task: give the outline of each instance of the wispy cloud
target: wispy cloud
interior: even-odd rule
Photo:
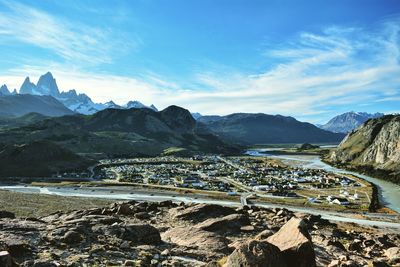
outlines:
[[[4,11],[0,13],[0,42],[20,42],[33,45],[51,51],[65,60],[69,61],[94,64],[103,63],[108,63],[112,61],[112,54],[117,51],[120,52],[132,45],[132,41],[129,45],[114,37],[115,33],[108,29],[93,27],[87,25],[69,21],[60,17],[54,16],[46,12],[27,5],[12,1],[2,0],[0,3]]]
[[[400,59],[399,55],[400,47],[400,21],[397,17],[384,23],[378,28],[370,31],[362,28],[349,28],[331,27],[326,29],[320,34],[303,32],[286,44],[281,44],[278,49],[271,49],[264,53],[265,59],[276,63],[274,67],[258,74],[235,78],[236,75],[216,73],[213,75],[207,74],[206,79],[200,75],[203,82],[216,89],[212,92],[207,94],[197,94],[203,101],[196,101],[197,109],[217,111],[221,113],[228,113],[238,111],[280,113],[299,116],[305,118],[310,115],[325,113],[325,116],[331,116],[332,110],[337,107],[360,105],[369,101],[373,102],[377,99],[394,100],[400,96]],[[196,93],[180,97],[182,101],[190,102],[190,97],[195,97]],[[391,94],[390,98],[383,98],[386,94]]]
[[[373,29],[345,27],[329,27],[319,33],[311,32],[303,32],[281,44],[275,44],[261,55],[260,61],[270,62],[270,68],[252,74],[244,73],[239,69],[233,72],[231,67],[200,71],[194,75],[191,83],[185,82],[186,86],[150,71],[148,75],[122,76],[79,69],[72,69],[67,65],[53,65],[27,66],[11,71],[0,79],[15,84],[22,82],[21,73],[38,76],[50,69],[58,79],[59,86],[64,89],[75,88],[102,102],[112,99],[121,104],[133,99],[140,100],[147,104],[153,103],[160,108],[175,104],[206,114],[226,114],[236,112],[262,112],[276,114],[292,115],[304,120],[320,122],[332,116],[336,109],[344,108],[352,109],[372,103],[400,100],[400,18],[392,17]],[[28,7],[28,13],[20,23],[9,14],[0,14],[0,35],[12,35],[14,31],[21,30],[23,34],[19,34],[19,40],[43,47],[49,47],[67,59],[79,59],[105,62],[111,59],[106,55],[109,48],[98,46],[108,33],[99,30],[83,27],[76,31],[66,22],[60,20]],[[6,3],[16,13],[27,12],[25,6]],[[76,38],[82,40],[75,43]],[[94,60],[92,55],[98,55]]]

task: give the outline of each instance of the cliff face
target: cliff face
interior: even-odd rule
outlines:
[[[361,168],[373,172],[380,173],[379,177],[400,183],[400,115],[388,115],[383,117],[367,121],[359,128],[355,131],[351,132],[342,142],[335,151],[332,152],[327,160],[334,163],[344,164],[352,168]]]

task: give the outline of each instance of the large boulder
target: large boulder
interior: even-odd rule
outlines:
[[[187,220],[195,222],[200,222],[210,218],[214,218],[229,215],[235,213],[235,209],[218,205],[210,204],[195,204],[197,205],[190,206],[184,209],[179,208],[179,207],[171,210],[175,218],[183,220]]]
[[[385,255],[393,264],[396,263],[400,263],[400,248],[398,247],[392,247],[386,250],[385,251]]]
[[[228,258],[223,267],[285,267],[286,263],[282,256],[279,248],[267,242],[252,240],[245,243],[236,248],[232,254]]]
[[[199,250],[216,252],[221,253],[228,253],[229,251],[226,238],[222,237],[211,232],[205,231],[197,228],[189,227],[177,227],[169,230],[162,234],[163,241],[170,242],[180,246],[195,248]]]
[[[122,239],[130,241],[132,241],[137,244],[142,244],[155,245],[161,243],[161,239],[159,231],[154,227],[148,224],[131,224],[133,225],[128,225],[124,227],[125,229],[122,235]]]
[[[242,214],[233,214],[218,218],[212,218],[198,224],[196,227],[203,230],[215,232],[236,232],[240,231],[240,228],[245,225],[250,225],[250,221],[248,217]]]
[[[267,241],[272,244],[278,247],[282,252],[282,254],[288,266],[305,267],[311,267],[316,266],[315,254],[312,241],[310,236],[307,230],[307,225],[305,221],[301,219],[293,217],[276,233],[268,238]]]

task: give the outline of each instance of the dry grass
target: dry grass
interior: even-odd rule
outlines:
[[[6,210],[15,213],[19,217],[36,217],[36,218],[48,215],[59,210],[66,211],[71,210],[84,209],[107,206],[109,204],[116,201],[91,198],[67,197],[49,195],[21,193],[8,191],[4,190],[0,190],[0,210]]]

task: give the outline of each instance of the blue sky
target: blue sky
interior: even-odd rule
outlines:
[[[18,89],[27,75],[35,82],[40,75],[48,71],[52,72],[62,90],[76,89],[80,92],[86,93],[97,102],[113,100],[120,105],[134,99],[163,108],[173,103],[203,114],[227,114],[235,112],[262,112],[272,114],[290,115],[302,120],[318,123],[324,122],[334,115],[351,110],[373,112],[400,112],[400,0],[387,0],[263,1],[211,0],[191,1],[179,0],[91,1],[16,1],[0,0],[0,82]]]

